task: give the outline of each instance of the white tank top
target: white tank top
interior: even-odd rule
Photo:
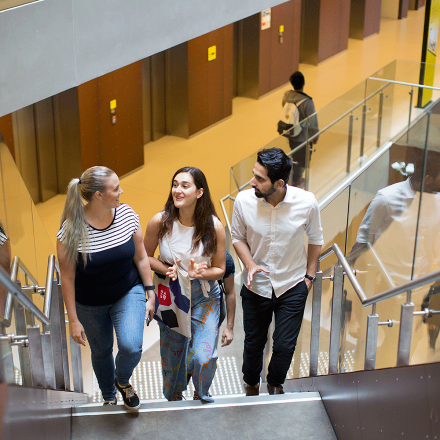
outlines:
[[[210,268],[212,260],[211,257],[203,256],[204,246],[200,241],[198,248],[195,251],[191,253],[193,235],[195,228],[184,226],[178,220],[173,223],[173,228],[171,232],[159,242],[159,246],[160,256],[162,260],[169,264],[174,264],[173,257],[169,248],[170,244],[175,260],[179,259],[183,261],[179,264],[186,272],[191,258],[193,258],[197,264],[205,260]],[[214,224],[216,225],[219,220],[214,216]]]

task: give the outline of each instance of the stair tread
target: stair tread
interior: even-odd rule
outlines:
[[[280,403],[289,403],[309,401],[321,401],[321,395],[317,392],[287,392],[286,394],[280,395],[270,395],[266,393],[262,393],[258,396],[253,396],[247,397],[243,394],[239,395],[235,394],[231,395],[215,396],[215,402],[207,404],[200,401],[188,400],[173,402],[169,402],[165,399],[157,400],[142,400],[139,412],[161,411],[174,410],[209,408],[215,408],[227,406],[240,406],[269,404]],[[92,415],[127,412],[122,403],[114,406],[109,406],[103,407],[102,403],[93,403],[72,408],[72,415],[77,416]]]

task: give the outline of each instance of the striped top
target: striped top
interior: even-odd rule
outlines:
[[[89,236],[89,243],[86,250],[89,256],[85,269],[81,254],[83,250],[80,244],[78,248],[78,255],[75,278],[75,298],[78,303],[85,305],[95,306],[111,304],[123,297],[131,288],[138,284],[143,284],[133,260],[135,253],[135,247],[133,237],[139,226],[139,217],[129,205],[121,204],[115,211],[113,220],[109,226],[103,229],[97,229],[87,223],[87,229]],[[65,221],[57,234],[57,238],[63,243],[65,239]]]
[[[2,227],[0,225],[0,246],[2,246],[8,239],[8,238],[5,233]]]

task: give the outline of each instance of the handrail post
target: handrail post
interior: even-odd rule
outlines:
[[[11,342],[8,336],[0,336],[0,383],[15,383],[14,370]]]
[[[40,326],[38,325],[32,327],[28,327],[29,349],[31,366],[32,386],[35,387],[46,388],[46,381],[44,360],[43,351],[42,341],[40,331]]]
[[[41,335],[41,339],[43,354],[44,366],[45,370],[46,384],[47,388],[56,389],[55,373],[53,356],[51,344],[51,335],[49,330]]]
[[[304,190],[309,190],[310,168],[310,163],[311,153],[309,143],[309,133],[308,129],[309,119],[308,117],[305,122],[306,122],[306,126],[307,127],[303,127],[303,131],[304,129],[305,128],[306,132],[305,149],[305,185]]]
[[[377,347],[378,325],[379,321],[379,315],[373,312],[371,315],[368,315],[367,322],[367,327],[366,342],[365,351],[364,370],[374,370],[375,368],[376,357]]]
[[[339,372],[338,369],[340,337],[340,331],[342,312],[343,275],[343,267],[337,264],[334,268],[334,282],[333,287],[332,310],[329,355],[329,374],[335,374]]]
[[[309,374],[312,378],[318,375],[319,353],[319,345],[320,323],[321,308],[322,290],[322,271],[318,271],[316,274],[316,279],[313,288],[312,310],[311,327],[310,357],[310,365]]]
[[[412,333],[413,321],[414,303],[408,303],[402,304],[401,313],[398,347],[397,362],[396,367],[404,366],[408,366],[410,359],[411,339]]]
[[[353,114],[350,114],[349,119],[349,124],[348,141],[347,158],[346,173],[348,174],[350,173],[351,161],[352,142],[353,140],[353,121],[354,117]]]
[[[415,87],[411,86],[411,90],[409,93],[410,97],[409,112],[408,122],[407,139],[407,144],[409,141],[409,137],[411,122],[412,110],[413,94],[414,88]]]
[[[52,348],[55,376],[56,389],[61,390],[67,390],[70,384],[68,367],[68,363],[66,359],[67,353],[67,347],[65,325],[65,320],[63,303],[60,297],[57,281],[53,279],[47,282],[52,282],[52,293],[50,311],[50,315]]]
[[[382,92],[384,91],[381,91],[379,97],[378,121],[377,138],[377,148],[380,148],[381,144],[381,133],[383,114],[383,107],[384,97],[389,97]]]
[[[74,341],[70,335],[70,343],[71,361],[72,367],[73,389],[76,392],[83,392],[83,378],[82,373],[81,350],[81,345]]]
[[[18,348],[20,369],[21,369],[22,382],[24,386],[32,386],[32,381],[29,350],[27,347],[20,345]],[[13,307],[15,323],[15,330],[16,334],[21,335],[27,335],[26,319],[26,315],[24,307],[14,298],[13,303]],[[16,284],[17,288],[21,288],[19,280]]]
[[[368,108],[365,100],[363,107],[362,108],[362,122],[361,129],[360,150],[360,163],[362,163],[364,154],[365,135],[366,129],[366,117]]]

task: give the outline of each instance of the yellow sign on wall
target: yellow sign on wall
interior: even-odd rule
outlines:
[[[212,61],[212,60],[216,59],[216,45],[215,45],[208,48],[208,61]]]
[[[116,103],[116,99],[112,100],[110,102],[110,110],[116,109],[117,105]]]

